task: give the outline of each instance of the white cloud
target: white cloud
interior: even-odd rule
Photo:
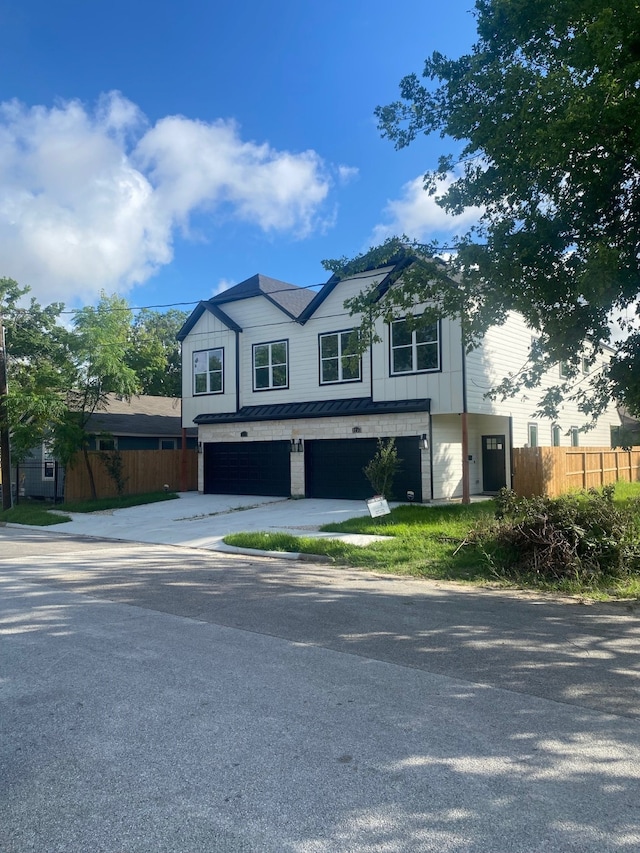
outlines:
[[[237,282],[230,279],[223,278],[218,281],[217,285],[213,287],[211,295],[212,297],[218,295],[223,292],[234,286]]]
[[[341,183],[345,184],[357,178],[359,174],[359,170],[357,167],[353,167],[344,165],[338,165],[338,176],[341,182]]]
[[[172,261],[174,237],[177,227],[188,233],[190,215],[205,211],[221,217],[238,219],[266,231],[285,231],[301,237],[325,226],[331,214],[323,210],[332,184],[324,163],[315,151],[292,153],[242,139],[237,125],[229,120],[206,123],[179,116],[165,117],[151,127],[137,106],[116,92],[101,97],[93,111],[75,100],[52,107],[28,107],[16,101],[0,103],[0,273],[29,286],[40,301],[89,301],[102,289],[122,291],[149,278],[160,267]]]
[[[455,216],[448,213],[438,205],[436,199],[443,194],[455,179],[453,174],[438,184],[436,194],[432,195],[424,190],[424,178],[420,176],[402,186],[400,198],[388,201],[384,211],[385,221],[375,226],[370,241],[371,245],[379,244],[388,237],[405,235],[413,239],[425,242],[435,238],[450,238],[462,234],[478,221],[483,211],[479,208],[468,208],[463,214]]]

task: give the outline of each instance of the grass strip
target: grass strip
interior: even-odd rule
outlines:
[[[161,491],[137,495],[131,495],[98,499],[94,501],[78,501],[55,504],[25,500],[8,510],[0,512],[0,523],[11,523],[38,526],[49,526],[63,523],[73,520],[65,513],[87,513],[119,509],[179,498],[176,493]]]

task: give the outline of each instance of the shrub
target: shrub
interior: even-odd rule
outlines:
[[[614,486],[608,486],[599,491],[594,490],[553,498],[541,497],[523,498],[505,489],[497,497],[496,520],[490,528],[476,535],[484,551],[496,569],[506,573],[520,572],[535,575],[546,581],[556,581],[571,578],[588,583],[607,577],[621,577],[640,571],[640,502],[634,501],[624,507],[617,507],[613,501]]]
[[[363,469],[364,473],[376,494],[391,498],[394,478],[401,466],[394,437],[387,440],[378,439],[376,453]]]

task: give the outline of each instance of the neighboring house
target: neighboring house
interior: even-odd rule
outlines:
[[[374,454],[378,438],[394,437],[403,463],[394,485],[395,499],[425,501],[462,495],[462,415],[466,411],[470,494],[493,493],[511,482],[510,449],[528,444],[583,444],[610,446],[610,428],[621,423],[613,405],[590,432],[579,431],[585,420],[575,405],[566,404],[556,423],[533,416],[542,391],[560,380],[560,366],[544,378],[541,387],[500,403],[484,396],[511,371],[518,371],[527,360],[532,334],[520,317],[513,314],[503,326],[490,328],[477,350],[464,354],[459,320],[445,318],[421,331],[411,330],[402,318],[376,328],[382,342],[372,344],[361,357],[353,352],[349,335],[359,321],[344,309],[344,301],[374,283],[382,295],[397,267],[389,266],[339,280],[334,276],[317,292],[257,275],[197,306],[179,333],[183,356],[183,425],[199,427],[199,488],[202,492],[363,499],[373,494],[362,470]]]
[[[613,447],[628,447],[640,445],[640,419],[632,416],[629,413],[623,406],[618,409],[620,417],[620,425],[612,427],[611,442]]]
[[[182,448],[181,403],[180,398],[140,395],[128,399],[109,394],[106,409],[97,411],[88,419],[87,430],[91,435],[89,449],[94,450],[173,450]],[[20,484],[20,495],[32,497],[62,498],[64,493],[64,476],[47,444],[43,443],[40,447],[34,448],[28,458],[18,466],[17,479]],[[187,432],[186,447],[193,448],[197,447],[197,430],[192,426]]]

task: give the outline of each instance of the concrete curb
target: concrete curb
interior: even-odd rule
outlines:
[[[333,563],[332,558],[328,556],[303,553],[299,552],[283,552],[246,548],[230,545],[222,542],[217,546],[216,551],[249,556],[257,556],[292,560],[305,562],[322,563]]]

